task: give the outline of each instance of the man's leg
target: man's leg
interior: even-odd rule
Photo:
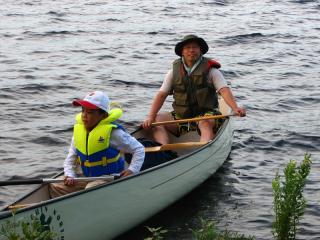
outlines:
[[[174,124],[162,125],[153,127],[152,130],[154,138],[154,140],[162,144],[168,144],[169,142],[169,132],[176,134],[178,133],[178,126],[175,122]],[[163,112],[165,113],[160,113],[157,115],[156,122],[169,121],[174,120],[173,116],[168,112]]]
[[[211,140],[215,137],[214,126],[214,121],[210,120],[204,120],[199,122],[198,126],[201,133],[200,141],[203,142],[207,142]]]

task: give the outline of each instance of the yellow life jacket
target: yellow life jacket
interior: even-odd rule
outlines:
[[[120,173],[124,168],[124,161],[120,154],[118,150],[110,147],[110,138],[112,129],[117,128],[122,128],[120,125],[113,123],[116,120],[122,115],[122,110],[117,108],[110,111],[108,117],[100,121],[96,127],[88,133],[87,132],[81,118],[81,112],[76,117],[76,123],[74,126],[74,143],[79,162],[81,165],[82,170],[84,175],[88,177],[93,176],[91,177],[115,173]]]

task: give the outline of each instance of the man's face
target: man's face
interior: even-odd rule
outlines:
[[[189,63],[193,63],[197,61],[201,54],[201,50],[199,44],[195,42],[191,42],[186,44],[185,44],[182,50],[182,56],[184,57],[185,61]]]
[[[91,109],[83,107],[82,108],[82,120],[87,131],[91,131],[101,120],[105,118],[105,114],[101,113],[98,109]]]

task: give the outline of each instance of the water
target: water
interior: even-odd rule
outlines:
[[[166,72],[175,58],[173,49],[176,42],[186,34],[195,33],[206,39],[210,47],[207,55],[221,62],[224,75],[231,84],[238,103],[247,107],[248,117],[235,120],[235,137],[232,152],[222,168],[204,184],[181,201],[121,238],[142,239],[146,234],[145,225],[157,227],[162,226],[170,231],[165,239],[192,239],[190,228],[199,227],[199,217],[216,221],[219,228],[254,235],[259,239],[272,239],[271,226],[273,219],[271,182],[277,170],[281,172],[290,159],[302,160],[305,152],[312,153],[313,164],[304,194],[308,201],[306,212],[300,224],[299,239],[320,239],[319,175],[320,139],[320,72],[318,67],[320,60],[320,2],[315,0],[249,1],[238,0],[114,1],[8,1],[0,0],[0,105],[1,112],[0,155],[0,175],[3,180],[27,177],[48,177],[61,170],[72,133],[73,116],[79,111],[70,104],[74,98],[81,98],[91,90],[105,90],[111,99],[121,104],[126,111],[121,121],[130,131],[142,122]],[[1,187],[0,206],[11,202],[31,187],[24,186]],[[169,101],[163,108],[170,109]]]

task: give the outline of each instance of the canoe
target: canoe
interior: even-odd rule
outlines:
[[[103,239],[112,239],[146,220],[184,196],[202,183],[218,170],[227,158],[231,150],[233,135],[232,118],[226,118],[218,131],[215,139],[203,145],[192,148],[181,148],[176,150],[178,157],[174,159],[145,170],[135,175],[120,179],[88,189],[53,199],[49,199],[47,184],[38,185],[34,190],[28,193],[24,197],[9,205],[21,207],[15,209],[15,218],[30,220],[32,216],[36,216],[56,234],[56,239],[98,240]],[[192,142],[200,141],[197,132],[191,132],[179,138],[171,135],[169,140],[173,143]],[[0,211],[0,226],[12,218],[12,210],[7,206]],[[138,138],[143,137],[151,138],[144,130],[140,129],[131,134]],[[223,115],[230,112],[222,100],[220,104]]]

